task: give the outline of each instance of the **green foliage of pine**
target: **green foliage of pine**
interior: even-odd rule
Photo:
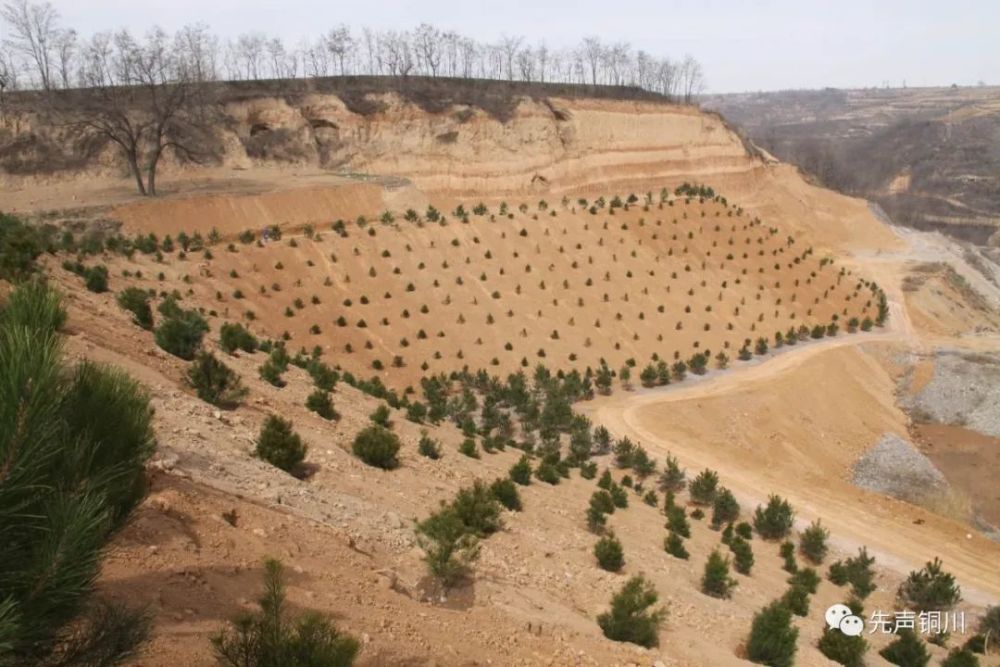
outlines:
[[[308,409],[326,420],[335,420],[339,419],[339,415],[333,405],[330,392],[320,389],[316,389],[307,396],[305,404]]]
[[[35,259],[45,251],[48,243],[44,233],[38,228],[25,224],[19,218],[0,212],[0,279],[16,282],[26,279],[32,275],[36,268]]]
[[[900,584],[897,593],[897,599],[902,606],[919,612],[932,611],[944,611],[953,608],[961,599],[961,588],[956,585],[954,576],[944,571],[940,559],[936,558],[920,570],[910,572],[906,580]]]
[[[827,541],[829,537],[829,531],[821,525],[820,521],[817,519],[804,530],[800,536],[799,550],[807,559],[816,564],[820,564],[825,558],[828,552],[828,548]]]
[[[874,578],[875,574],[872,566],[876,560],[867,554],[866,548],[861,547],[857,556],[833,563],[828,570],[828,579],[836,585],[841,586],[850,583],[853,595],[862,600],[875,590]]]
[[[148,292],[138,287],[130,286],[118,293],[116,300],[119,306],[123,309],[132,313],[134,323],[147,330],[152,330],[154,321]]]
[[[889,662],[900,667],[925,667],[929,664],[930,658],[926,645],[914,631],[905,628],[897,631],[895,639],[878,653]]]
[[[453,500],[451,506],[462,521],[468,531],[479,537],[485,537],[496,532],[502,527],[501,512],[501,506],[490,489],[480,480],[476,480],[472,486],[461,489]]]
[[[213,354],[202,350],[198,352],[188,369],[186,378],[188,383],[196,392],[200,399],[218,407],[226,409],[231,409],[236,407],[248,393],[247,388],[243,386],[240,377],[231,369],[216,358]]]
[[[686,560],[689,558],[689,554],[685,547],[683,538],[676,532],[670,531],[664,541],[664,548],[667,553],[679,559]]]
[[[159,347],[171,354],[185,360],[192,360],[201,344],[204,335],[209,329],[207,322],[194,310],[182,310],[166,317],[155,330],[154,339]]]
[[[57,330],[66,318],[57,294],[40,282],[28,282],[14,290],[0,316],[0,458],[4,462],[0,498],[0,530],[5,540],[0,556],[0,664],[61,664],[62,656],[79,655],[80,664],[117,664],[134,656],[149,630],[149,617],[117,605],[92,600],[102,551],[146,493],[145,465],[155,449],[148,393],[120,370],[87,362],[71,367],[65,362]],[[3,257],[4,270],[19,270],[19,259]],[[20,243],[19,239],[0,240],[0,248]]]
[[[599,566],[606,571],[617,572],[621,570],[625,563],[623,547],[620,542],[612,533],[603,537],[595,544],[594,551],[594,555],[597,560]]]
[[[351,667],[361,646],[356,639],[337,630],[328,618],[316,612],[306,612],[294,621],[289,619],[286,608],[282,566],[277,560],[266,560],[264,570],[265,591],[259,600],[260,612],[239,614],[228,626],[211,638],[218,662],[229,667],[275,667],[279,665],[291,667]]]
[[[523,486],[528,486],[531,482],[532,470],[530,460],[527,455],[522,455],[518,462],[511,467],[509,471],[509,477],[516,483]]]
[[[738,536],[734,536],[729,543],[730,549],[733,553],[733,565],[735,570],[741,574],[749,576],[754,564],[754,557],[750,543]]]
[[[980,663],[978,658],[972,651],[962,648],[953,648],[941,663],[941,667],[979,667]]]
[[[356,456],[369,465],[386,470],[394,469],[399,465],[398,453],[401,446],[398,436],[391,431],[377,424],[373,424],[359,432],[355,437],[352,446],[352,451]]]
[[[724,524],[734,522],[739,518],[740,512],[740,506],[731,491],[721,486],[717,491],[713,503],[713,511],[711,521],[712,526],[717,528]]]
[[[391,413],[388,405],[382,403],[368,416],[372,423],[387,429],[392,429],[392,423],[390,419]]]
[[[521,511],[523,506],[517,486],[510,478],[498,478],[491,484],[490,489],[493,497],[507,509],[513,511]]]
[[[442,455],[440,443],[437,441],[429,437],[426,432],[423,432],[418,443],[418,453],[422,456],[434,460],[440,459]]]
[[[262,427],[257,439],[255,452],[257,456],[278,468],[292,474],[304,460],[307,449],[300,437],[294,430],[291,422],[276,415],[269,415]]]
[[[703,593],[709,596],[724,599],[729,598],[732,590],[738,582],[729,576],[729,560],[720,553],[718,549],[714,549],[706,562],[701,583],[701,589]]]
[[[773,667],[791,667],[794,663],[794,659],[797,648],[798,629],[792,626],[790,610],[779,601],[774,601],[755,614],[746,646],[747,656],[752,662]]]
[[[763,507],[758,506],[753,519],[754,528],[763,539],[782,539],[788,534],[792,527],[794,518],[794,512],[790,504],[785,500],[776,495],[772,494],[769,498],[767,505]]]
[[[257,350],[259,343],[255,336],[240,323],[225,322],[220,328],[220,346],[226,353],[231,354],[238,350],[253,354]]]
[[[615,641],[628,642],[647,647],[659,646],[658,632],[660,626],[665,617],[666,612],[661,609],[651,609],[658,599],[658,595],[653,585],[640,575],[630,579],[612,599],[611,610],[598,616],[598,623],[606,637]]]
[[[718,474],[714,471],[705,468],[689,485],[689,490],[692,502],[699,504],[706,505],[712,504],[716,494],[719,482]]]
[[[478,537],[469,531],[456,511],[449,506],[445,506],[417,525],[417,536],[421,546],[425,553],[424,560],[430,573],[446,591],[468,574],[470,565],[479,555]]]
[[[818,643],[818,647],[821,653],[829,659],[847,667],[864,667],[864,655],[868,648],[868,644],[863,636],[848,636],[838,629],[826,627]]]

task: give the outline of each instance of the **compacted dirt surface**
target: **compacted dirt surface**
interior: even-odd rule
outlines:
[[[943,346],[972,353],[997,349],[996,295],[940,236],[894,230],[872,214],[866,203],[813,187],[788,166],[753,158],[719,120],[684,108],[565,101],[562,126],[529,104],[509,127],[481,118],[446,149],[433,143],[443,119],[417,118],[427,141],[407,144],[391,117],[367,121],[380,146],[356,158],[375,178],[338,177],[250,163],[229,189],[224,174],[198,192],[198,171],[165,178],[166,198],[147,202],[87,186],[109,174],[36,184],[20,182],[11,204],[26,212],[80,205],[84,212],[50,217],[107,216],[130,234],[220,233],[209,254],[106,256],[113,292],[129,285],[182,294],[182,305],[202,307],[212,327],[205,344],[216,353],[220,323],[239,319],[262,337],[290,333],[290,349],[320,347],[327,362],[401,390],[427,373],[483,368],[498,375],[543,363],[555,370],[636,361],[633,385],[573,406],[596,424],[639,442],[660,464],[669,452],[693,475],[711,467],[741,503],[743,520],[774,492],[795,507],[797,529],[818,517],[831,530],[831,562],[866,546],[876,559],[877,587],[864,608],[892,612],[896,588],[909,571],[938,555],[957,577],[970,633],[983,608],[1000,602],[1000,545],[957,509],[918,507],[852,486],[852,464],[886,434],[915,439],[953,486],[971,495],[987,520],[995,517],[995,470],[963,464],[957,454],[974,450],[982,462],[993,442],[915,426],[900,402],[900,377],[916,392],[934,376],[933,352]],[[776,543],[752,539],[756,564],[727,601],[706,597],[698,588],[705,561],[720,539],[705,521],[693,520],[688,561],[664,553],[664,515],[635,494],[609,520],[625,548],[626,566],[617,575],[597,568],[584,513],[596,483],[574,473],[555,487],[538,481],[523,489],[524,512],[504,512],[504,530],[484,541],[472,581],[443,596],[428,578],[413,525],[466,485],[503,476],[521,455],[510,448],[471,459],[457,452],[463,436],[454,425],[421,426],[391,412],[402,445],[400,469],[385,473],[366,466],[350,453],[351,442],[380,401],[340,382],[332,395],[341,419],[328,423],[303,407],[312,387],[308,374],[292,366],[281,390],[258,378],[264,353],[224,357],[250,390],[243,406],[222,412],[199,400],[183,381],[186,364],[159,349],[108,294],[90,294],[57,256],[47,259],[49,271],[67,296],[69,354],[120,365],[151,389],[159,448],[150,468],[150,495],[109,551],[99,585],[102,594],[148,607],[155,621],[153,638],[136,665],[214,665],[210,637],[236,614],[254,607],[266,556],[286,564],[291,611],[319,610],[361,641],[360,665],[746,665],[744,644],[754,613],[788,587]],[[667,614],[656,649],[605,640],[595,620],[629,576],[640,572],[655,585]],[[744,363],[735,360],[743,341],[798,327],[875,315],[873,295],[860,281],[875,281],[886,293],[889,311],[887,326],[783,346]],[[303,481],[251,456],[259,426],[271,412],[290,418],[308,446],[309,476]],[[728,352],[730,367],[656,389],[641,389],[636,376],[654,353],[670,361],[707,349]],[[797,665],[831,665],[817,648],[825,609],[848,594],[824,579],[799,627]],[[917,266],[947,260],[984,300],[971,305],[966,287],[948,280],[915,291],[902,288]],[[727,202],[672,197],[659,207],[659,191],[685,181],[710,184]],[[626,210],[589,212],[579,200],[634,193],[641,199]],[[403,212],[432,204],[448,217],[446,225],[407,223]],[[444,456],[434,462],[416,453],[422,429],[441,442]],[[279,224],[281,241],[241,243],[239,234]],[[890,638],[873,635],[867,664],[887,664],[876,653]],[[452,212],[459,203],[471,214],[466,225]],[[595,461],[622,477],[606,454]],[[936,662],[947,650],[928,645]],[[470,213],[482,201],[489,214]],[[376,222],[389,209],[393,222]]]

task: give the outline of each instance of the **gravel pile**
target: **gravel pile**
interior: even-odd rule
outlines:
[[[960,425],[983,434],[1000,437],[1000,357],[993,355],[963,355],[947,351],[938,353],[933,378],[924,389],[908,401],[911,410],[938,423]]]
[[[883,435],[876,445],[859,458],[853,466],[852,483],[861,488],[917,504],[925,500],[930,496],[941,494],[948,491],[948,485],[944,476],[925,455],[910,443],[897,435],[887,433]]]

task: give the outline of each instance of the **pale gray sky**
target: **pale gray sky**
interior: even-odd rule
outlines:
[[[346,2],[342,0],[51,0],[63,16],[63,24],[84,34],[123,26],[141,31],[155,23],[170,31],[188,22],[205,22],[224,38],[255,30],[279,36],[294,46],[302,37],[315,37],[342,22],[355,27],[405,29],[425,21],[487,42],[505,35],[523,35],[532,43],[544,40],[551,48],[572,45],[585,35],[597,35],[605,41],[625,40],[656,55],[679,56],[689,52],[703,63],[710,93],[800,88],[880,86],[884,83],[913,86],[987,83],[1000,84],[1000,0],[586,0],[568,1],[468,0],[460,3],[441,0],[374,0]]]

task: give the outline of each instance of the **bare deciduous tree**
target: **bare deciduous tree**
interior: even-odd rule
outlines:
[[[196,81],[195,66],[172,47],[168,36],[162,30],[152,30],[141,42],[125,30],[112,35],[105,33],[97,35],[85,46],[80,78],[86,87],[65,98],[61,110],[69,122],[113,142],[121,151],[127,162],[141,194],[155,196],[157,168],[164,153],[169,149],[183,159],[201,162],[207,156],[205,147],[212,144],[205,115],[207,86]]]
[[[10,49],[19,53],[33,64],[37,75],[40,88],[47,91],[53,88],[52,73],[52,63],[58,40],[58,13],[50,3],[30,3],[26,0],[14,0],[0,7],[0,16],[9,26],[9,34],[4,40]]]

